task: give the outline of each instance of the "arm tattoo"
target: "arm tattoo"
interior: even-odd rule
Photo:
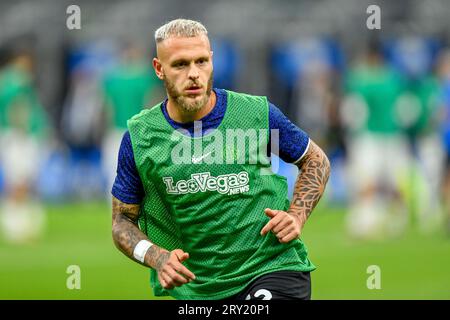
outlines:
[[[302,223],[304,224],[319,201],[325,189],[330,173],[330,164],[328,159],[324,152],[312,141],[310,141],[310,146],[306,154],[297,165],[301,171],[295,184],[294,191],[294,195],[288,212],[292,214],[298,215]]]
[[[137,262],[133,255],[134,249],[138,242],[145,239],[148,239],[146,235],[140,230],[137,224],[140,207],[139,205],[129,204],[124,203],[113,196],[112,205],[112,234],[114,242],[117,248],[130,258]],[[148,251],[145,257],[145,265],[152,267],[158,270],[167,260],[170,254],[168,251],[161,248],[154,244]]]

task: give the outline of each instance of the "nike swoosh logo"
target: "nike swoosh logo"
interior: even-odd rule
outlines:
[[[198,163],[203,159],[208,156],[213,152],[211,150],[210,152],[201,156],[197,158],[193,156],[192,159],[192,163],[194,164]]]

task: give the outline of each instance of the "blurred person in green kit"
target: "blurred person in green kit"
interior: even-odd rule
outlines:
[[[431,72],[423,72],[425,73],[408,75],[404,91],[397,104],[397,114],[409,143],[410,151],[413,156],[408,177],[402,181],[402,189],[406,199],[409,213],[412,220],[416,224],[420,231],[431,231],[438,226],[442,209],[439,197],[441,170],[441,164],[444,158],[444,153],[441,146],[438,130],[439,82],[437,77]]]
[[[371,42],[363,60],[352,68],[346,76],[345,85],[346,96],[343,107],[343,118],[349,129],[348,142],[349,152],[348,171],[351,187],[351,202],[347,220],[347,225],[350,235],[359,238],[377,238],[401,232],[406,224],[405,202],[400,189],[400,181],[407,173],[407,168],[410,162],[410,154],[408,142],[401,125],[396,109],[398,100],[404,89],[402,78],[385,64],[378,43]]]
[[[39,101],[34,87],[32,75],[33,69],[33,58],[29,51],[18,51],[13,54],[7,64],[0,71],[0,145],[1,149],[0,160],[4,172],[5,188],[0,214],[0,225],[5,240],[15,243],[31,242],[38,239],[43,230],[45,219],[43,209],[36,199],[35,183],[46,152],[47,122],[46,115]]]
[[[155,101],[162,93],[162,86],[152,71],[151,66],[145,59],[144,50],[130,41],[123,46],[119,63],[105,74],[102,84],[108,122],[106,135],[103,140],[102,153],[102,161],[104,170],[107,180],[107,189],[109,190],[113,182],[117,165],[116,156],[123,135],[127,128],[127,120],[147,106]]]

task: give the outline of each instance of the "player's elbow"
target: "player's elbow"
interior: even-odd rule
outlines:
[[[319,169],[322,173],[324,184],[327,184],[329,177],[331,173],[331,164],[329,159],[325,153],[322,149],[319,149],[320,156],[319,154],[320,159],[320,167]]]
[[[316,144],[311,140],[311,144],[306,154],[302,160],[298,164],[299,169],[302,171],[312,171],[321,176],[323,181],[325,185],[326,184],[330,175],[331,171],[331,165],[329,160],[327,156],[323,150]]]
[[[113,242],[117,248],[118,242],[118,231],[113,224],[111,232]]]
[[[331,164],[329,159],[325,153],[325,152],[322,151],[323,155],[323,163],[324,169],[326,173],[327,177],[328,175],[328,178],[331,172]]]
[[[113,220],[112,225],[111,233],[113,242],[117,248],[120,248],[121,239],[123,236],[121,230],[120,224]]]

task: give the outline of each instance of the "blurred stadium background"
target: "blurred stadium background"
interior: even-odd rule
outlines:
[[[265,95],[324,148],[332,163],[332,175],[324,197],[305,227],[303,235],[313,261],[319,267],[312,275],[313,299],[450,299],[450,160],[450,23],[450,5],[447,0],[374,1],[345,0],[335,1],[183,1],[177,0],[155,1],[41,1],[3,0],[0,7],[0,299],[153,299],[146,269],[130,261],[115,248],[111,239],[110,190],[118,147],[127,119],[143,107],[153,105],[165,96],[151,69],[154,30],[166,21],[180,17],[201,20],[208,28],[214,52],[215,86],[253,94]],[[381,30],[366,29],[367,7],[373,3],[381,7]],[[81,30],[68,30],[66,9],[71,3],[81,7]],[[81,272],[81,290],[69,290],[66,285],[69,265],[79,265]],[[369,290],[367,267],[378,265],[381,271],[381,289]],[[287,176],[291,190],[297,173],[295,167],[282,163],[278,172]]]

